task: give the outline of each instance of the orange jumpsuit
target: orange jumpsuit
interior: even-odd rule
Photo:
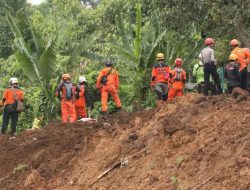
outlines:
[[[67,84],[62,82],[57,88],[56,93],[56,94],[61,100],[61,106],[62,118],[62,122],[71,122],[71,123],[76,121],[76,117],[75,104],[74,106],[75,101],[75,97],[79,90],[76,86],[71,83]]]
[[[250,53],[243,48],[237,47],[233,49],[231,53],[234,54],[236,54],[238,58],[237,59],[237,63],[239,64],[240,68],[240,73],[241,77],[240,82],[240,87],[245,90],[247,90],[247,66],[250,62]]]
[[[240,65],[240,71],[241,71],[248,66],[246,65],[250,63],[250,54],[249,52],[244,50],[244,48],[236,47],[236,49],[235,47],[231,53],[231,54],[235,54],[239,57],[237,59],[237,63],[241,64]]]
[[[169,100],[171,100],[175,98],[175,97],[182,96],[183,94],[183,90],[185,86],[186,76],[186,72],[180,67],[175,67],[172,71],[172,77],[170,81],[171,85],[171,88],[168,95]]]
[[[85,86],[83,85],[78,85],[78,87],[80,90],[79,94],[79,98],[80,99],[76,100],[75,104],[76,116],[77,118],[81,117],[79,118],[85,118],[87,117],[86,108],[85,92]]]
[[[107,112],[108,108],[108,95],[110,94],[113,98],[115,102],[117,108],[121,108],[121,102],[119,97],[118,94],[119,81],[118,72],[114,69],[110,67],[106,67],[100,72],[98,77],[97,79],[96,88],[99,89],[100,89],[101,95],[102,108],[102,112]],[[101,83],[102,77],[104,77],[107,76],[107,82],[108,83],[104,84]],[[113,69],[112,70],[108,76],[107,75],[111,69]]]

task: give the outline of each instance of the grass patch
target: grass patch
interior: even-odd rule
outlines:
[[[13,173],[15,173],[20,172],[24,170],[28,167],[26,164],[19,164],[14,168]]]
[[[184,188],[180,182],[181,181],[177,178],[179,177],[173,176],[170,177],[170,178],[175,190],[184,190]]]
[[[180,156],[176,158],[176,164],[178,168],[183,162],[184,160],[185,162],[186,158],[185,156]]]

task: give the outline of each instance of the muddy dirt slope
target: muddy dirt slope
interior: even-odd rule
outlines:
[[[52,123],[47,127],[37,131],[23,133],[14,139],[10,139],[6,136],[0,136],[0,190],[108,190],[243,190],[250,190],[250,100],[238,103],[226,96],[206,97],[193,94],[189,94],[159,109],[130,114],[122,112],[111,116],[105,121],[101,119],[96,123],[86,124],[63,125],[59,123]],[[114,166],[106,175],[100,176],[107,169]]]

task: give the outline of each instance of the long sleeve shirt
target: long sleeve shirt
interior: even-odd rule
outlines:
[[[214,51],[210,46],[208,46],[204,48],[201,52],[202,61],[204,65],[207,64],[215,64],[216,62]]]

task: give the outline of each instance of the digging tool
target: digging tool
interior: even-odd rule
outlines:
[[[79,120],[77,121],[82,122],[86,122],[90,121],[93,122],[97,122],[97,119],[91,118],[91,108],[88,108],[88,117],[86,118],[82,118]]]
[[[90,121],[93,122],[97,122],[97,119],[91,118],[87,117],[89,118],[82,118],[79,120],[77,121],[82,122],[86,122]]]
[[[101,179],[104,177],[110,172],[116,168],[121,167],[123,167],[128,164],[128,160],[133,158],[138,155],[143,153],[146,152],[147,148],[145,148],[140,151],[130,156],[115,163],[111,166],[108,168],[97,177],[97,179],[89,186],[91,187]]]
[[[200,187],[208,182],[213,178],[211,177],[208,178],[208,179],[204,181],[200,184],[192,189],[190,190],[196,190],[200,188]]]
[[[192,82],[192,72],[193,71],[189,70],[188,81],[185,85],[185,88],[189,91],[190,91],[194,90],[197,85],[197,84]]]

